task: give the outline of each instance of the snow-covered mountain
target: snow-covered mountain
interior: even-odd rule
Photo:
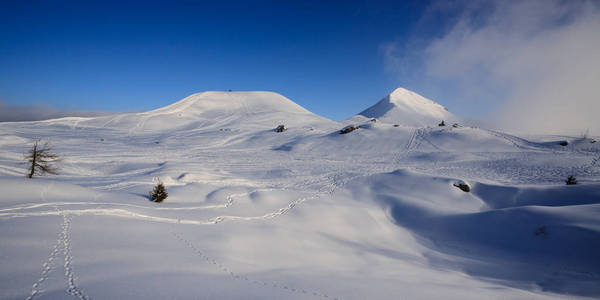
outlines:
[[[152,111],[94,118],[79,122],[78,126],[104,127],[122,129],[130,131],[149,132],[190,129],[241,126],[247,128],[264,127],[271,128],[281,124],[292,126],[327,124],[332,122],[325,118],[315,115],[287,98],[277,93],[260,91],[240,92],[228,92],[211,91],[193,94],[172,104]]]
[[[443,106],[412,91],[402,88],[398,88],[382,99],[374,105],[358,114],[370,118],[377,118],[383,122],[411,126],[435,126],[443,120],[448,123],[459,119],[451,113]]]
[[[438,104],[400,88],[360,115],[339,123],[315,115],[282,96],[271,92],[207,92],[192,95],[168,106],[147,112],[88,118],[65,118],[45,121],[0,123],[0,299],[172,299],[565,299],[600,298],[600,216],[600,143],[593,138],[545,136],[530,140],[470,125],[437,127],[442,119],[450,126],[454,117]],[[53,143],[55,152],[63,157],[59,176],[26,179],[22,156],[38,138]],[[148,201],[147,194],[160,179],[170,194],[161,204]],[[359,129],[341,135],[339,130],[350,122]],[[565,185],[566,177],[576,175],[579,185]],[[283,123],[289,129],[278,133],[272,129]],[[462,184],[470,186],[469,193],[456,187]]]

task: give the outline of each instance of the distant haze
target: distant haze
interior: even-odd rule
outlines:
[[[450,87],[445,94],[447,98],[455,97],[455,107],[484,107],[488,112],[480,117],[509,130],[545,133],[581,133],[588,129],[596,135],[600,134],[600,40],[600,11],[598,2],[584,1],[541,1],[480,1],[451,3],[441,2],[434,3],[423,18],[427,19],[439,14],[454,15],[454,19],[443,34],[422,43],[419,52],[415,49],[398,54],[397,48],[419,41],[405,41],[387,46],[388,66],[398,69],[406,66],[397,63],[416,58],[422,63],[421,74],[415,80],[438,82],[437,95],[444,95],[444,88]]]
[[[88,117],[112,114],[111,112],[95,111],[67,110],[60,110],[45,104],[17,105],[7,105],[0,101],[0,122],[29,121],[45,120],[66,117]]]

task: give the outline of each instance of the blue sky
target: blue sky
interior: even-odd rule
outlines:
[[[0,66],[0,99],[7,104],[27,104],[38,102],[65,109],[140,111],[160,107],[193,93],[208,90],[267,90],[279,92],[315,113],[339,120],[350,116],[369,106],[396,87],[404,84],[401,79],[385,70],[381,45],[410,34],[426,6],[425,2],[404,3],[400,1],[380,2],[373,6],[366,1],[330,3],[323,5],[323,1],[209,2],[186,1],[174,4],[169,1],[158,2],[26,1],[3,2],[0,11]]]
[[[440,103],[457,115],[489,121],[504,128],[537,132],[582,131],[588,129],[600,135],[600,125],[594,112],[600,111],[600,12],[600,2],[593,0],[470,0],[432,0],[428,1],[223,1],[216,2],[198,1],[0,1],[0,120],[19,111],[60,112],[65,111],[146,111],[172,103],[192,93],[210,90],[266,90],[278,92],[317,114],[336,120],[345,119],[370,106],[397,87],[408,88]]]

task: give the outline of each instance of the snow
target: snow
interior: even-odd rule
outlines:
[[[374,105],[358,114],[370,118],[376,118],[384,122],[412,126],[427,126],[433,124],[437,124],[443,120],[447,122],[450,120],[455,121],[459,120],[445,108],[439,104],[416,93],[402,88],[398,88],[390,94],[382,99]]]
[[[192,95],[171,105],[148,112],[88,118],[65,118],[45,121],[0,123],[0,298],[61,299],[71,297],[82,299],[164,298],[241,299],[568,299],[600,297],[600,166],[600,145],[590,138],[542,136],[524,138],[484,128],[436,126],[443,118],[448,126],[458,119],[434,102],[400,88],[363,114],[338,123],[315,115],[282,96],[271,92],[207,92]],[[26,179],[22,156],[35,139],[49,140],[63,158],[60,175]],[[170,196],[161,204],[148,201],[147,194],[160,178]],[[581,184],[568,187],[563,181],[573,173]],[[338,131],[351,123],[359,129],[343,135]],[[462,181],[472,189],[467,194],[453,185]],[[279,134],[273,130],[282,123],[289,129]],[[569,146],[559,146],[561,140],[569,140]]]

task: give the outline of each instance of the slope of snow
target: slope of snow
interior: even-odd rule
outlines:
[[[61,299],[71,297],[83,299],[196,299],[590,299],[599,298],[600,199],[600,143],[572,137],[545,137],[535,141],[477,127],[425,126],[400,126],[359,116],[350,119],[359,129],[343,135],[338,132],[345,125],[318,117],[278,95],[264,92],[196,94],[172,105],[151,112],[96,118],[74,118],[35,122],[0,123],[0,299]],[[59,176],[26,179],[21,155],[39,138],[53,142],[56,152],[64,158]],[[161,204],[148,202],[147,194],[159,179],[165,183],[170,196]],[[581,182],[575,186],[566,186],[563,181],[572,173]],[[282,117],[289,129],[281,133],[272,131]],[[464,193],[453,185],[459,182],[469,183],[472,192]],[[558,144],[567,138],[569,146]]]
[[[173,104],[149,112],[121,114],[91,118],[66,118],[42,121],[47,126],[54,125],[58,126],[104,128],[108,129],[126,131],[130,134],[155,133],[175,130],[210,129],[230,129],[230,127],[242,128],[274,128],[281,123],[288,126],[332,124],[330,120],[317,116],[283,96],[272,92],[226,92],[210,91],[193,94]]]
[[[446,110],[443,106],[416,93],[399,87],[390,94],[382,99],[374,105],[358,114],[370,118],[376,118],[384,122],[409,126],[435,126],[443,120],[451,126],[451,122],[459,120],[455,116]]]

